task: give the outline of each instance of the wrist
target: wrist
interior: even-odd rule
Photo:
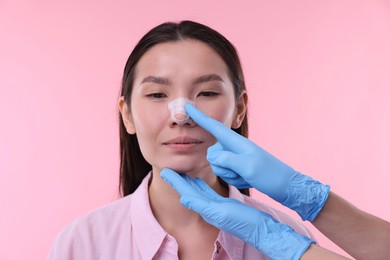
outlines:
[[[289,259],[298,260],[304,254],[311,244],[317,244],[312,239],[294,231],[291,227],[281,223],[278,223],[276,228],[272,232],[268,233],[273,235],[271,237],[267,235],[262,237],[266,239],[255,245],[254,245],[257,249],[267,255],[271,259]]]
[[[287,190],[287,197],[282,203],[283,205],[288,207],[298,213],[302,220],[306,220],[313,221],[316,217],[323,207],[328,197],[330,189],[330,185],[325,185],[315,180],[308,176],[296,172],[292,178],[290,179],[289,186]]]

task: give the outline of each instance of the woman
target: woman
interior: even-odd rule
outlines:
[[[63,230],[57,239],[48,259],[211,259],[267,259],[265,255],[250,245],[235,237],[216,228],[208,223],[199,215],[180,204],[180,197],[173,188],[160,177],[160,172],[166,167],[180,173],[185,173],[192,178],[198,177],[207,183],[217,194],[234,199],[267,213],[267,217],[279,228],[290,234],[297,241],[296,258],[306,250],[313,241],[310,234],[304,227],[288,216],[250,198],[246,189],[239,191],[214,175],[206,158],[207,148],[216,143],[216,138],[191,120],[185,122],[171,118],[168,104],[180,100],[195,104],[198,109],[232,129],[237,133],[246,136],[248,132],[247,117],[247,94],[240,62],[233,45],[219,33],[203,25],[189,21],[178,23],[165,23],[154,28],[143,37],[134,49],[127,62],[124,72],[121,95],[119,100],[121,157],[120,182],[124,198],[92,212],[82,217]],[[288,244],[280,244],[277,251],[284,252]],[[179,118],[186,115],[176,115]]]

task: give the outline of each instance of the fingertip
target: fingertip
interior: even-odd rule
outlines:
[[[164,180],[174,189],[180,194],[184,193],[186,190],[186,188],[188,185],[185,179],[183,178],[187,175],[181,175],[175,171],[171,169],[167,168],[164,168],[160,173],[161,178]]]
[[[189,103],[186,103],[184,107],[187,114],[192,118],[192,117],[194,113],[195,108],[196,109],[194,105]]]
[[[186,103],[185,106],[186,111],[188,108],[191,109],[196,106],[194,106],[194,105],[190,103]]]
[[[184,206],[189,209],[193,209],[191,207],[191,200],[187,195],[186,197],[185,195],[180,198],[180,203]]]
[[[160,173],[160,177],[164,179],[164,180],[168,182],[173,178],[174,178],[176,177],[174,176],[179,174],[177,173],[171,169],[167,168],[164,168]]]
[[[166,169],[164,168],[160,173],[160,177],[164,178],[166,174]]]
[[[173,183],[172,182],[172,177],[175,172],[172,170],[168,168],[164,168],[160,173],[160,177],[164,180],[170,185],[173,187],[174,187]]]
[[[192,104],[186,104],[185,107],[186,112],[190,117],[193,121],[202,127],[209,131],[208,128],[209,130],[208,124],[210,124],[209,120],[211,119],[208,115],[203,112],[194,105]]]

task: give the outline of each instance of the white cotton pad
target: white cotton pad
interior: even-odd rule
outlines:
[[[181,125],[183,125],[191,120],[189,116],[186,112],[185,109],[185,105],[188,104],[194,104],[194,102],[190,100],[185,98],[180,97],[176,99],[169,102],[168,103],[168,108],[170,112],[171,119],[175,122]]]

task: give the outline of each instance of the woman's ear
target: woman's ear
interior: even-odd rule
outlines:
[[[121,96],[118,102],[118,106],[120,111],[123,122],[128,133],[131,134],[131,135],[136,133],[136,132],[132,116],[129,109],[126,101],[125,101],[123,96]]]
[[[232,127],[234,129],[236,129],[240,127],[245,117],[247,111],[248,99],[247,92],[245,91],[243,91],[237,101],[236,108],[236,114],[234,120],[233,118]]]

